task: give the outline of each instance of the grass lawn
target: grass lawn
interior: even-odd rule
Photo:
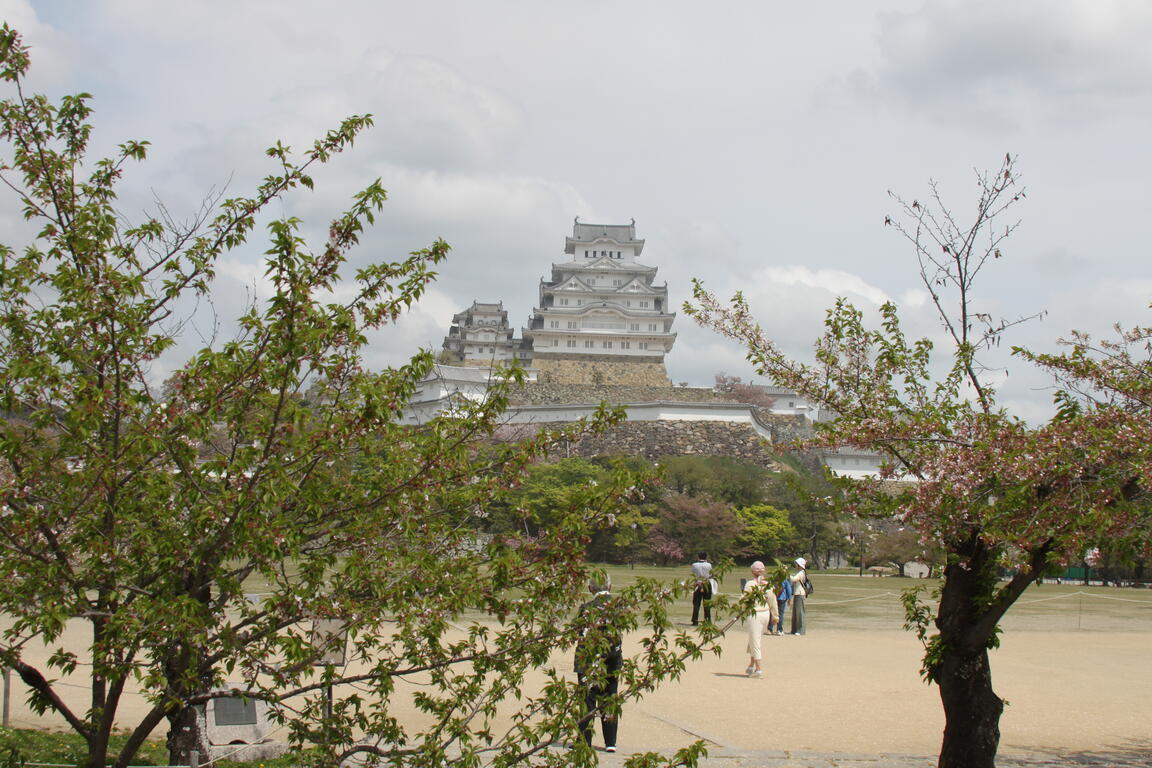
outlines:
[[[14,768],[25,763],[42,763],[56,765],[79,765],[87,752],[82,738],[71,732],[49,730],[0,728],[0,768]],[[295,768],[306,763],[299,753],[290,753],[278,758],[258,761],[260,763],[241,763],[225,760],[214,763],[215,768]],[[132,761],[133,766],[167,766],[167,750],[162,740],[150,740],[145,743]],[[123,732],[113,737],[111,755],[115,752],[127,737]]]
[[[1152,631],[1152,590],[1066,584],[1038,584],[1030,587],[1010,609],[1003,622],[1005,631],[1083,630],[1088,631]],[[808,571],[816,589],[807,602],[809,626],[814,629],[824,626],[835,626],[846,629],[902,628],[904,619],[901,595],[905,589],[924,587],[924,599],[929,599],[938,582],[934,579],[862,576],[855,573]],[[670,581],[690,578],[688,567],[624,566],[604,566],[617,587],[627,586],[642,577]],[[740,591],[742,578],[747,578],[747,568],[732,569],[720,580],[719,593],[733,596]],[[679,609],[685,622],[691,615],[690,599],[685,597]]]

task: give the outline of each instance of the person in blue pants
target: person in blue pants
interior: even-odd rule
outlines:
[[[791,581],[787,576],[783,580],[777,591],[777,598],[779,618],[774,631],[776,635],[783,635],[784,616],[792,597],[793,591]],[[770,634],[773,630],[773,627],[769,627]]]

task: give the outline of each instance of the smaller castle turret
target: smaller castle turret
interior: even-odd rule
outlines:
[[[521,359],[526,365],[531,356],[531,351],[518,339],[513,338],[513,330],[509,327],[507,313],[501,302],[489,303],[474,301],[471,307],[454,315],[448,336],[444,339],[441,360],[449,364],[494,367],[514,359]]]

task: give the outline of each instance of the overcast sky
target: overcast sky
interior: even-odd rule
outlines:
[[[1010,317],[1047,311],[1045,318],[1015,331],[1006,341],[1045,350],[1072,328],[1106,332],[1112,323],[1148,323],[1152,284],[1146,227],[1152,218],[1152,4],[1138,0],[827,0],[818,3],[589,0],[579,3],[508,1],[86,0],[0,0],[5,20],[22,31],[33,49],[32,88],[50,93],[92,92],[100,152],[128,138],[151,140],[150,162],[132,169],[124,184],[124,212],[136,216],[154,193],[177,213],[191,213],[212,187],[242,194],[271,169],[261,151],[278,139],[300,148],[348,115],[371,112],[377,123],[348,156],[315,174],[317,193],[288,199],[283,212],[304,217],[319,237],[353,192],[380,176],[391,201],[353,260],[392,259],[444,237],[454,249],[440,279],[411,317],[373,343],[373,365],[399,364],[417,344],[439,349],[452,315],[475,300],[503,302],[516,328],[523,326],[577,216],[590,223],[635,223],[646,244],[641,261],[657,267],[678,307],[695,276],[723,295],[743,288],[763,326],[788,349],[802,355],[819,333],[824,310],[841,294],[866,309],[892,298],[918,335],[936,335],[909,245],[882,221],[897,208],[886,192],[924,198],[933,179],[961,219],[976,202],[975,169],[993,168],[1011,151],[1028,190],[1019,229],[979,288],[979,309]],[[673,328],[680,336],[666,362],[672,381],[708,386],[719,371],[751,378],[741,350],[679,317]],[[1030,419],[1042,416],[1051,397],[1041,378],[1015,368],[1002,385],[1002,402]],[[257,247],[232,257],[221,269],[220,296],[243,296],[260,274]],[[11,234],[15,205],[0,206],[0,226]]]

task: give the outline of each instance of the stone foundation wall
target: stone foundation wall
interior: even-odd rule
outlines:
[[[663,361],[656,362],[636,359],[632,360],[606,356],[589,356],[579,359],[570,359],[543,357],[538,354],[533,358],[532,366],[537,372],[537,380],[543,383],[556,383],[611,386],[637,386],[670,387],[670,381]]]
[[[615,404],[668,401],[677,402],[711,402],[719,400],[711,388],[672,387],[665,382],[660,385],[649,386],[641,385],[601,385],[539,380],[518,388],[512,395],[512,403],[521,405],[580,404],[607,402]]]
[[[557,459],[571,456],[589,458],[600,455],[638,455],[652,461],[668,456],[696,455],[709,456],[723,456],[746,461],[778,471],[784,468],[773,457],[770,446],[748,425],[726,422],[680,421],[657,422],[625,422],[611,428],[602,435],[591,435],[571,444],[560,446],[552,457]],[[562,426],[558,423],[538,424],[509,425],[502,429],[500,436],[506,439],[515,439],[527,436],[536,430]]]

